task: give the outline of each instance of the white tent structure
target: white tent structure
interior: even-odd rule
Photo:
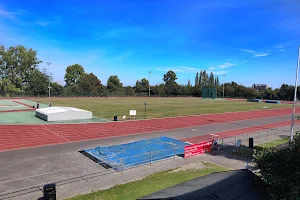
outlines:
[[[47,108],[42,108],[36,109],[36,117],[38,117],[46,121],[58,121],[71,120],[90,119],[93,117],[92,114],[92,112],[76,108],[70,107],[51,107]]]

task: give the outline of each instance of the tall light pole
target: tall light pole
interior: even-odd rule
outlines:
[[[51,64],[51,62],[47,62],[48,70],[48,89],[49,99],[51,96],[51,92],[50,79],[50,74],[49,67]],[[49,103],[50,103],[50,102],[49,101]]]
[[[227,75],[223,74],[223,97],[224,99],[224,80],[225,78],[224,77]]]
[[[300,45],[298,48],[298,58],[297,62],[296,75],[295,85],[294,98],[293,106],[292,119],[291,130],[290,137],[290,141],[294,140],[293,139],[293,130],[295,115],[295,106],[297,98],[297,93],[298,77],[299,66],[300,60]]]
[[[150,86],[150,77],[151,71],[149,71],[149,82],[148,80],[149,84],[149,98],[150,96],[150,89],[151,91]]]

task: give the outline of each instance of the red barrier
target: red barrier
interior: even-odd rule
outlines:
[[[201,154],[203,154],[203,153],[211,151],[213,143],[214,143],[214,140],[211,140],[207,142],[202,142],[198,144],[195,144],[187,146],[184,147],[184,158],[185,158]]]

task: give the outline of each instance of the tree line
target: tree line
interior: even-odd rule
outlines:
[[[219,78],[213,72],[209,73],[205,70],[196,73],[193,85],[189,79],[187,84],[177,84],[177,76],[175,72],[171,70],[165,73],[162,78],[163,83],[149,86],[149,81],[145,78],[136,81],[135,86],[124,86],[117,75],[113,75],[108,78],[105,86],[97,76],[92,73],[86,73],[84,67],[78,64],[67,66],[65,76],[65,85],[61,85],[53,81],[51,74],[44,68],[40,70],[39,65],[42,61],[37,58],[37,52],[30,48],[28,49],[20,45],[7,48],[0,46],[0,96],[8,97],[17,96],[47,96],[49,83],[50,81],[51,96],[148,96],[150,87],[150,95],[163,97],[168,96],[201,96],[203,88],[217,88],[217,97],[227,97],[250,98],[256,98],[289,100],[293,100],[294,86],[283,84],[280,88],[272,90],[271,88],[259,91],[253,88],[249,88],[237,83],[232,82],[221,84]]]

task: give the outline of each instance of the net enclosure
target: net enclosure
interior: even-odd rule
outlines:
[[[213,99],[217,98],[217,89],[214,87],[203,87],[202,90],[202,98],[208,98]]]

